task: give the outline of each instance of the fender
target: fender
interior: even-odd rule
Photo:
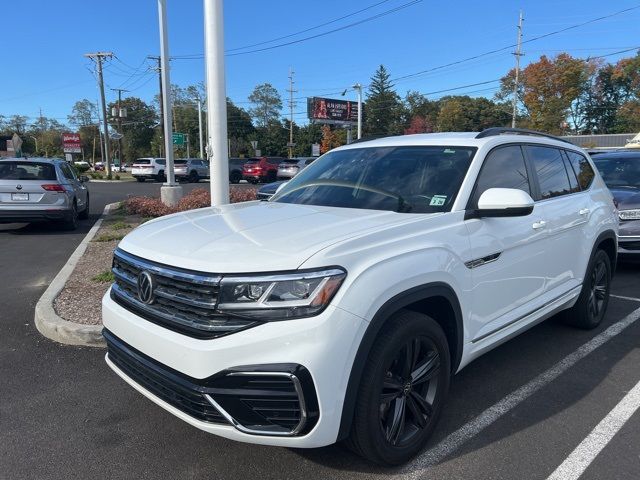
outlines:
[[[587,265],[587,271],[597,250],[599,245],[605,240],[609,239],[613,240],[615,246],[615,250],[612,262],[611,263],[611,274],[612,279],[616,270],[617,260],[617,256],[618,244],[616,232],[612,230],[605,230],[599,234],[594,243]],[[583,278],[586,278],[586,270],[585,275]]]
[[[343,405],[340,426],[336,442],[345,439],[349,434],[355,409],[355,404],[361,378],[367,358],[376,338],[388,318],[397,311],[415,302],[435,297],[445,297],[453,307],[458,335],[456,341],[455,355],[451,362],[452,373],[456,372],[460,363],[463,347],[463,322],[461,308],[454,290],[444,282],[434,282],[412,288],[393,297],[383,304],[373,317],[366,331],[355,356],[348,382]]]

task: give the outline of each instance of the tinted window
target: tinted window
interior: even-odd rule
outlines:
[[[151,160],[149,159],[137,159],[134,163],[138,165],[149,165],[151,164]]]
[[[312,158],[305,160],[305,165],[308,165],[315,161],[315,158]]]
[[[165,165],[165,160],[163,159],[159,159],[155,161],[157,162],[156,163],[160,165]]]
[[[595,161],[596,166],[600,172],[607,186],[611,188],[628,186],[637,188],[640,187],[640,155],[636,157],[618,157],[602,158],[598,157]]]
[[[527,152],[532,162],[538,178],[541,198],[546,199],[571,193],[571,187],[566,169],[564,163],[561,150],[549,147],[526,146]]]
[[[493,188],[510,188],[523,190],[531,196],[531,191],[523,154],[520,146],[516,145],[511,145],[492,150],[485,161],[478,177],[471,204],[472,208],[477,208],[477,203],[482,193],[488,189]]]
[[[54,166],[50,164],[37,163],[31,162],[0,162],[0,179],[11,180],[57,180]]]
[[[177,159],[175,160],[174,161],[174,165],[183,165],[187,164],[187,160],[181,159]],[[164,165],[164,160],[163,163]]]
[[[283,158],[279,157],[274,157],[276,158],[267,158],[267,161],[268,163],[276,165],[283,161]]]
[[[589,188],[595,175],[593,170],[587,159],[583,155],[570,151],[565,151],[577,176],[581,189],[585,190]]]
[[[380,210],[388,210],[406,213],[428,213],[450,211],[476,149],[468,147],[420,146],[357,148],[330,152],[303,170],[272,199],[278,202]]]
[[[60,164],[60,168],[62,172],[65,177],[66,178],[70,180],[75,180],[76,178],[74,173],[71,168],[68,164]]]
[[[577,177],[566,155],[563,155],[563,159],[565,164],[565,168],[568,175],[571,188],[571,192],[578,192],[581,190],[578,182]]]

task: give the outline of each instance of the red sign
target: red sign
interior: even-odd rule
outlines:
[[[63,151],[66,153],[81,153],[81,144],[80,135],[76,133],[62,133]]]

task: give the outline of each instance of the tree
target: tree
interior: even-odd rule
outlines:
[[[540,57],[539,61],[529,64],[521,73],[521,81],[518,96],[524,106],[527,114],[526,122],[528,127],[552,133],[561,133],[563,123],[565,122],[572,106],[585,89],[589,75],[588,63],[584,60],[574,58],[564,52],[551,59],[544,55]],[[515,80],[515,70],[511,70],[506,76],[501,79],[501,91],[497,96],[501,99],[510,98]]]
[[[372,77],[364,107],[365,120],[364,127],[366,134],[373,136],[380,136],[393,135],[402,133],[404,127],[403,116],[403,108],[399,97],[393,88],[393,85],[390,80],[390,76],[383,64],[381,64]]]
[[[98,113],[96,105],[87,99],[83,99],[76,102],[72,108],[72,112],[67,117],[69,124],[77,128],[93,125],[97,124]]]
[[[294,123],[294,135],[296,140],[296,144],[293,151],[294,156],[310,156],[312,152],[312,145],[321,142],[322,138],[322,133],[321,128],[319,125],[312,123],[299,127]]]
[[[126,108],[127,112],[127,116],[122,122],[122,133],[123,137],[121,141],[123,150],[122,155],[123,159],[132,160],[145,156],[152,155],[151,142],[154,136],[154,128],[158,121],[157,115],[155,109],[139,98],[135,97],[127,97],[121,101],[120,108]],[[108,107],[109,111],[117,105],[117,102],[111,102]],[[114,121],[112,126],[117,124]]]
[[[255,129],[251,121],[250,115],[243,109],[237,106],[227,97],[227,128],[231,151],[231,156],[248,155],[254,155],[248,138],[255,133]]]
[[[24,135],[27,128],[27,124],[28,118],[27,116],[19,115],[11,115],[6,122],[6,130],[10,133],[16,133],[19,135]]]
[[[406,115],[409,124],[405,128],[411,128],[411,123],[416,116],[424,120],[423,128],[425,129],[424,133],[434,132],[440,108],[440,100],[430,100],[420,93],[416,91],[408,91],[404,99]]]
[[[507,125],[511,116],[507,106],[503,104],[493,102],[483,97],[476,98],[472,98],[468,96],[451,96],[440,99],[441,108],[438,115],[437,126],[438,131],[480,131],[486,128]]]
[[[263,128],[267,127],[273,121],[279,122],[280,113],[282,108],[282,100],[277,90],[269,83],[264,83],[255,87],[248,100],[255,106],[249,110],[249,113],[254,120],[257,126]]]
[[[334,148],[335,148],[344,144],[341,140],[336,130],[332,130],[329,125],[324,125],[322,128],[322,139],[320,149],[321,154],[323,154]]]
[[[433,125],[430,121],[423,117],[418,115],[414,115],[411,119],[409,127],[405,128],[404,133],[405,135],[423,133],[430,133],[434,131]]]
[[[262,155],[275,156],[286,156],[288,152],[286,145],[288,141],[288,121],[284,120],[276,120],[271,122],[265,127],[256,129],[255,133],[249,136],[249,140],[258,140],[258,147],[261,151]]]

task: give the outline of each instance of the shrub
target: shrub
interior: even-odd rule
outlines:
[[[120,175],[118,174],[116,174],[114,178],[116,179],[114,180],[120,180]]]
[[[115,278],[114,274],[110,271],[106,270],[94,276],[91,280],[98,283],[109,283],[114,282]]]
[[[118,241],[123,239],[125,235],[126,234],[118,233],[104,233],[94,239],[93,242],[107,242],[111,241],[116,240]]]
[[[183,197],[175,207],[169,207],[163,204],[158,198],[146,197],[130,197],[123,203],[128,214],[136,214],[145,217],[158,217],[172,213],[206,207],[210,206],[210,192],[204,189],[200,188],[194,190]],[[257,191],[256,189],[245,189],[231,188],[230,193],[230,201],[233,203],[255,200]]]
[[[116,222],[111,225],[110,224],[111,229],[115,231],[131,228],[131,225],[126,223],[122,221],[116,221]]]

